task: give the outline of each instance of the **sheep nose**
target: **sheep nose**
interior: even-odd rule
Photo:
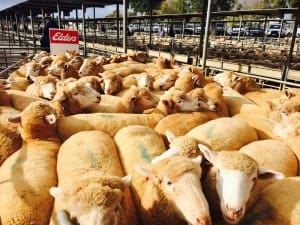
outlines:
[[[237,219],[242,215],[243,211],[243,209],[241,208],[237,209],[233,208],[231,208],[227,205],[225,206],[226,208],[226,213],[229,218],[232,219],[236,220]]]
[[[211,221],[210,217],[205,217],[203,218],[200,217],[196,218],[196,220],[195,225],[211,225]]]

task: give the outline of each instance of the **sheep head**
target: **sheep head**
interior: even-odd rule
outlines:
[[[50,193],[57,201],[61,201],[64,205],[67,212],[70,216],[71,221],[77,222],[82,225],[88,224],[89,225],[117,225],[121,222],[123,214],[122,208],[123,194],[126,189],[131,183],[131,174],[122,178],[111,176],[95,176],[91,174],[86,174],[86,176],[69,185],[62,188],[60,187],[53,187],[50,189]]]
[[[146,182],[154,182],[156,186],[160,189],[162,193],[169,203],[169,210],[174,210],[176,214],[190,224],[195,225],[210,225],[211,222],[208,205],[207,201],[202,191],[200,180],[202,171],[200,165],[202,157],[200,156],[194,159],[190,159],[180,156],[175,156],[163,159],[153,164],[140,166],[136,166],[135,168],[140,174],[146,178]]]
[[[198,144],[199,148],[205,158],[217,169],[216,178],[216,190],[220,200],[220,208],[225,221],[230,224],[236,224],[244,217],[246,210],[246,206],[254,187],[257,178],[264,179],[280,179],[284,178],[284,174],[271,170],[262,169],[255,160],[249,156],[241,152],[235,151],[221,151],[219,152],[213,151],[204,145]]]
[[[36,101],[29,104],[19,115],[12,117],[8,118],[9,122],[16,123],[20,123],[19,129],[23,140],[28,141],[31,139],[42,139],[57,138],[56,127],[56,111],[48,102]]]

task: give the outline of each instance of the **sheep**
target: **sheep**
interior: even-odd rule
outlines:
[[[58,128],[57,128],[59,135],[62,140],[65,140],[73,134],[85,130],[98,130],[103,131],[107,133],[111,136],[113,136],[122,128],[126,126],[133,125],[144,125],[149,127],[154,128],[158,122],[162,119],[163,115],[159,114],[151,114],[147,115],[141,114],[116,113],[92,113],[90,114],[80,114],[69,116],[62,117],[58,121]]]
[[[239,151],[213,151],[206,146],[201,144],[198,145],[198,146],[203,155],[213,166],[215,168],[216,174],[209,172],[203,184],[203,189],[213,213],[215,211],[214,207],[219,206],[224,220],[230,224],[237,224],[244,216],[247,209],[251,208],[257,199],[259,188],[255,187],[257,178],[262,179],[282,179],[285,177],[282,173],[272,170],[265,169],[259,166],[258,162],[246,154]],[[215,193],[217,194],[218,200],[213,198]],[[219,204],[215,202],[219,200]],[[218,212],[217,208],[216,212]]]
[[[104,93],[103,88],[103,79],[101,77],[97,76],[86,76],[82,77],[78,79],[79,81],[84,83],[88,85],[92,88],[98,92],[102,94]]]
[[[105,94],[112,95],[114,95],[123,89],[122,77],[118,75],[113,72],[109,71],[105,71],[105,72],[100,74],[101,78],[102,76],[103,82],[102,81],[103,86],[102,89],[103,89]]]
[[[64,68],[67,62],[67,59],[65,58],[57,58],[57,60],[53,61],[49,67],[48,68],[48,74],[60,78],[62,69]]]
[[[178,136],[182,136],[189,132],[192,129],[210,120],[215,119],[219,117],[215,112],[187,112],[183,113],[176,113],[168,115],[161,119],[155,127],[155,131],[161,135],[165,137],[165,133],[167,130],[171,131],[174,135]]]
[[[161,56],[157,58],[155,62],[157,67],[160,69],[173,69],[174,67],[173,63],[169,60]]]
[[[58,89],[52,101],[53,105],[57,110],[58,114],[61,116],[65,116],[84,112],[84,109],[94,104],[99,104],[101,100],[101,94],[99,93],[88,85],[82,82],[78,81],[74,81],[66,84],[62,84],[62,88]]]
[[[131,174],[125,177],[122,168],[113,138],[104,132],[92,130],[94,131],[84,131],[76,133],[69,138],[61,145],[57,159],[58,186],[50,188],[50,192],[55,199],[55,204],[51,220],[52,224],[56,224],[57,213],[62,210],[66,212],[70,215],[70,220],[74,222],[76,221],[80,224],[109,225],[113,224],[118,225],[137,225],[138,221],[130,192],[127,187],[131,184]],[[57,221],[59,225],[64,221]]]
[[[175,73],[161,73],[154,76],[153,89],[154,90],[166,91],[173,87],[178,77],[179,76]]]
[[[200,166],[201,160],[201,156],[195,159],[190,159],[180,156],[175,156],[164,159],[153,164],[146,164],[135,167],[137,172],[133,174],[132,187],[137,206],[144,225],[157,224],[173,225],[178,224],[207,225],[211,225],[211,220],[207,201],[202,191],[200,180],[202,170]]]
[[[296,225],[300,224],[299,212],[300,208],[300,177],[299,176],[295,177],[289,177],[275,182],[262,191],[259,196],[259,200],[253,209],[249,210],[241,224],[262,225],[282,225],[280,224]]]
[[[100,73],[104,72],[104,69],[100,62],[96,61],[95,58],[85,58],[78,72],[80,77],[87,76],[97,76],[99,72]]]
[[[229,116],[229,112],[225,99],[223,95],[223,90],[221,86],[217,83],[216,82],[212,82],[207,84],[206,83],[203,88],[206,95],[212,99],[215,103],[216,107],[216,111],[219,116],[221,116],[225,117]],[[192,90],[190,93],[193,95]]]
[[[281,90],[270,88],[261,88],[259,89],[254,91],[250,91],[243,94],[243,96],[261,106],[267,105],[266,104],[266,102],[270,100],[279,98],[284,94]]]
[[[138,74],[133,74],[129,75],[126,77],[122,79],[122,85],[124,89],[129,88],[132,86],[142,87],[146,87],[152,90],[153,88],[154,77],[145,72]]]
[[[28,86],[33,82],[28,80],[24,77],[16,77],[14,78],[1,80],[1,84],[3,85],[5,89],[10,90],[16,90],[25,91]]]
[[[19,132],[18,133],[17,125],[13,124],[12,124],[7,121],[9,117],[19,114],[21,112],[11,107],[10,102],[10,97],[6,92],[0,84],[0,144],[1,142],[0,149],[0,166],[6,159],[6,158],[16,151],[21,147],[22,143],[22,139]]]
[[[253,141],[259,140],[257,134],[253,128],[241,119],[228,117],[222,117],[212,120],[208,121],[192,129],[185,135],[196,138],[199,142],[208,146],[216,151],[227,149],[233,150],[237,150],[243,146]]]
[[[245,76],[237,75],[231,71],[225,71],[227,72],[220,73],[216,75],[213,77],[215,81],[219,83],[222,86],[231,88],[240,93],[243,94],[249,91],[254,91],[259,89],[259,85],[255,82],[255,80],[249,77]]]
[[[128,173],[133,174],[132,187],[134,198],[137,205],[138,212],[142,219],[142,224],[146,225],[149,224],[185,224],[180,220],[183,219],[192,224],[210,224],[209,214],[205,199],[202,194],[199,179],[201,175],[201,168],[199,167],[200,159],[195,160],[198,165],[194,164],[190,161],[180,158],[173,158],[170,160],[166,160],[162,163],[150,165],[151,160],[165,151],[165,146],[162,137],[151,128],[139,125],[134,125],[122,128],[115,134],[114,139],[117,146],[121,161],[126,174]],[[164,187],[169,181],[165,179],[172,179],[175,189],[182,190],[177,186],[176,177],[170,175],[181,176],[183,171],[182,163],[183,164],[197,167],[197,174],[189,175],[189,181],[182,177],[183,185],[184,195],[180,200],[175,198],[183,192],[179,191],[177,194],[168,192],[169,189]],[[185,203],[184,197],[189,202],[191,209]],[[197,191],[187,190],[193,186]],[[191,193],[191,196],[186,196],[186,193]],[[179,220],[178,215],[184,216]],[[187,174],[192,170],[186,170]],[[175,209],[173,204],[176,204]],[[195,212],[196,209],[200,210]]]
[[[37,97],[32,96],[32,95],[25,92],[26,91],[12,90],[6,90],[6,91],[10,98],[10,102],[12,106],[16,109],[20,111],[24,110],[31,102],[36,101],[48,101],[48,100]]]
[[[56,114],[55,109],[51,107],[49,103],[45,102],[36,101],[27,106],[19,115],[9,118],[10,122],[19,124],[19,129],[23,142],[22,147],[17,151],[11,155],[4,161],[0,169],[0,216],[2,224],[38,224],[42,225],[49,224],[50,217],[53,204],[53,200],[48,191],[50,187],[57,185],[56,164],[56,158],[61,142],[58,137],[56,131]]]
[[[208,110],[213,111],[216,109],[214,104],[212,102],[208,101],[206,102],[201,99],[201,100],[196,99],[191,96],[188,95],[184,92],[180,90],[174,89],[176,88],[171,88],[162,95],[156,107],[157,110],[165,115],[167,115],[180,112],[187,112],[204,111]],[[147,113],[151,112],[152,111],[148,111]]]
[[[69,78],[73,78],[78,79],[81,77],[78,75],[78,71],[74,68],[70,62],[66,62],[61,69],[59,77],[62,80]]]
[[[259,165],[267,169],[270,169],[278,171],[282,173],[287,177],[296,176],[298,172],[298,160],[295,154],[289,146],[285,143],[281,141],[269,139],[270,140],[260,140],[252,142],[246,145],[238,150],[248,155],[257,161]]]
[[[51,101],[56,93],[56,82],[58,81],[57,77],[56,77],[49,75],[47,76],[40,76],[36,77],[34,83],[33,83],[26,88],[26,92],[29,94],[30,94],[35,97],[43,98]]]
[[[79,70],[83,62],[84,58],[81,56],[77,56],[73,57],[69,62],[69,66],[70,64],[76,71],[80,71]]]

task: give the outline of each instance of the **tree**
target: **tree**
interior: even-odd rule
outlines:
[[[130,0],[129,2],[132,9],[134,9],[135,12],[146,13],[150,12],[151,8],[151,0]]]

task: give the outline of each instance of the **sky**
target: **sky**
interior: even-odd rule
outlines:
[[[96,16],[97,18],[101,18],[107,16],[107,15],[112,13],[115,9],[116,11],[116,6],[114,5],[109,5],[103,8],[96,8]],[[6,8],[17,4],[26,1],[24,0],[0,0],[0,10],[2,10]],[[89,18],[93,18],[93,8],[87,8],[86,13],[86,18],[91,17]],[[82,16],[82,10],[78,10],[78,15],[80,19]],[[74,17],[75,19],[75,11],[72,11],[70,15],[70,17]],[[120,5],[120,10],[122,10],[122,8]]]

